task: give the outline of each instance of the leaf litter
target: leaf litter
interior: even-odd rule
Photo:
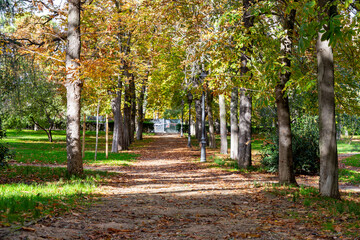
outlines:
[[[272,194],[268,183],[277,182],[276,176],[265,173],[250,173],[230,172],[216,168],[210,168],[210,163],[201,164],[197,162],[201,155],[197,149],[190,149],[186,147],[186,139],[173,135],[151,136],[153,140],[146,145],[130,151],[141,155],[132,166],[115,166],[108,170],[119,172],[118,177],[113,177],[111,182],[104,183],[100,190],[102,197],[100,201],[83,210],[79,209],[60,216],[45,219],[5,237],[5,239],[270,239],[354,239],[354,235],[345,235],[341,225],[336,225],[330,231],[324,228],[325,223],[331,221],[331,216],[311,207],[306,207],[300,202],[292,202],[288,195],[280,195]],[[360,233],[355,226],[351,233]],[[215,152],[208,151],[209,156]],[[345,217],[344,223],[350,219]],[[306,181],[313,182],[314,178]],[[311,219],[312,214],[316,215]]]

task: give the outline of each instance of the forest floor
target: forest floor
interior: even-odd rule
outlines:
[[[160,136],[148,136],[154,140],[142,147],[131,151],[141,155],[132,166],[109,166],[105,168],[98,166],[90,167],[100,170],[105,170],[120,173],[110,181],[101,187],[101,199],[88,207],[76,209],[61,216],[43,219],[8,235],[4,239],[269,239],[356,239],[360,234],[358,225],[351,226],[346,229],[340,224],[336,224],[338,220],[348,222],[349,219],[341,220],[341,215],[333,219],[331,214],[326,214],[312,207],[305,207],[301,201],[294,200],[294,196],[284,190],[285,194],[276,194],[270,183],[277,183],[277,178],[271,174],[255,172],[233,172],[213,167],[208,163],[202,164],[198,162],[200,152],[196,149],[190,149],[186,147],[186,139],[173,135],[164,135]],[[313,177],[298,177],[299,184],[317,185],[317,179]],[[208,150],[209,155],[214,154]]]

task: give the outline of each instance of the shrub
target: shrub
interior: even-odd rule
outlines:
[[[295,173],[300,174],[318,174],[320,166],[319,157],[319,132],[317,123],[316,118],[307,116],[295,120],[292,126],[292,147],[293,153],[294,169]],[[278,170],[279,149],[278,138],[278,133],[273,130],[268,138],[271,141],[265,145],[262,150],[262,158],[261,162],[267,171],[272,172],[277,172]]]
[[[2,168],[2,167],[6,166],[7,162],[8,159],[13,157],[14,155],[10,150],[5,144],[0,142],[0,167]],[[2,138],[6,136],[6,134],[4,130],[2,129],[1,124],[1,118],[0,120],[0,141],[1,141]]]

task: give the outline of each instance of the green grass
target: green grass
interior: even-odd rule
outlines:
[[[47,135],[42,131],[22,130],[24,131],[12,130],[7,130],[7,137],[5,140],[13,151],[15,151],[15,159],[17,162],[26,163],[55,164],[66,164],[67,160],[66,157],[66,135],[65,131],[53,131],[54,142],[50,143],[47,139]],[[85,164],[106,165],[129,165],[137,159],[138,155],[124,152],[118,153],[109,153],[108,159],[106,159],[104,151],[105,147],[105,136],[103,132],[100,132],[99,137],[99,143],[98,148],[97,161],[94,160],[95,138],[95,132],[87,131],[86,134],[85,156],[83,160]],[[142,141],[148,140],[146,139]]]
[[[48,215],[56,215],[64,211],[75,208],[77,206],[85,204],[89,197],[93,196],[100,181],[103,181],[109,177],[115,175],[115,173],[109,173],[101,171],[95,171],[85,170],[83,176],[79,177],[69,177],[66,168],[34,167],[33,166],[12,166],[0,170],[0,225],[8,226],[12,223],[17,224],[22,224],[27,221]]]
[[[353,193],[349,196],[343,195],[341,200],[320,196],[318,189],[311,187],[300,186],[300,187],[282,186],[278,184],[272,184],[272,188],[268,189],[269,192],[277,196],[282,196],[292,202],[299,204],[296,208],[302,211],[295,211],[298,213],[294,217],[301,221],[313,224],[321,223],[321,227],[326,231],[337,232],[337,229],[341,229],[342,233],[348,236],[353,236],[357,235],[360,224],[360,203],[356,200],[358,200],[359,195]],[[306,210],[302,210],[303,206]]]
[[[339,180],[342,182],[346,183],[350,183],[354,185],[356,185],[360,184],[360,173],[356,171],[345,169],[339,169]]]
[[[62,167],[49,167],[27,166],[17,166],[13,165],[5,168],[0,168],[0,184],[15,183],[28,183],[26,184],[37,183],[59,181],[60,179],[71,180],[71,176],[69,175],[66,168]],[[116,173],[111,173],[102,171],[84,170],[84,175],[77,178],[79,179],[83,179],[87,177],[91,177],[95,179],[103,178],[105,177],[114,175]]]
[[[345,165],[350,166],[356,167],[360,167],[360,154],[356,154],[358,155],[354,155],[350,157],[343,159],[342,161]]]
[[[338,153],[353,153],[360,152],[360,142],[358,141],[352,141],[350,145],[346,140],[339,140],[338,142],[337,140]]]
[[[90,198],[96,193],[97,186],[101,183],[107,181],[109,177],[118,174],[99,171],[95,171],[85,170],[83,176],[77,177],[70,177],[67,172],[67,168],[57,167],[17,166],[10,166],[7,168],[0,168],[0,226],[8,226],[12,224],[19,224],[48,215],[56,215],[70,209],[73,209],[88,203]],[[4,140],[15,153],[15,161],[23,163],[56,164],[66,164],[66,135],[65,131],[53,131],[53,136],[54,142],[48,142],[47,135],[42,131],[22,130],[24,131],[11,130],[7,130],[7,136]],[[107,160],[104,152],[105,146],[105,136],[103,132],[100,133],[97,161],[94,160],[95,138],[95,132],[86,132],[86,143],[84,163],[94,165],[129,165],[136,160],[137,154],[127,152],[117,153],[110,153]],[[137,147],[148,143],[150,139],[145,139],[142,141],[138,141],[133,145]]]

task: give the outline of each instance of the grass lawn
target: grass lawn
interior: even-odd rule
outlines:
[[[355,153],[360,152],[360,141],[352,141],[350,145],[347,141],[342,140],[338,140],[340,141],[337,141],[338,151],[338,153]]]
[[[53,136],[54,142],[50,143],[47,139],[47,135],[42,131],[22,130],[24,131],[11,130],[7,130],[7,137],[4,142],[9,143],[11,149],[15,151],[15,158],[16,162],[27,163],[56,164],[66,164],[66,136],[65,131],[53,131]],[[138,155],[124,152],[120,153],[113,153],[109,152],[109,156],[106,160],[104,149],[105,151],[105,132],[99,132],[99,141],[97,159],[95,162],[94,158],[95,150],[95,132],[89,130],[86,134],[85,156],[83,160],[85,164],[106,165],[130,165],[135,160]],[[109,150],[111,147],[111,138],[109,141]]]
[[[119,174],[100,171],[95,171],[85,170],[83,176],[77,177],[72,177],[68,176],[66,168],[61,167],[17,166],[13,165],[6,168],[0,168],[0,226],[9,226],[12,224],[22,224],[25,222],[45,216],[53,216],[70,209],[78,208],[90,202],[88,201],[95,196],[99,184],[106,182],[113,176]],[[24,131],[11,130],[7,130],[7,136],[4,140],[15,153],[15,161],[22,163],[55,164],[66,164],[66,138],[65,131],[53,131],[53,136],[54,142],[48,142],[47,135],[42,131],[22,130]],[[98,158],[97,162],[94,160],[95,138],[95,132],[86,132],[86,143],[84,163],[94,165],[128,165],[135,161],[138,155],[130,153],[109,153],[108,159],[105,158],[105,136],[104,132],[100,132]],[[143,141],[138,141],[135,145],[141,145],[148,141],[148,138]]]
[[[80,177],[69,177],[66,168],[57,167],[57,168],[29,166],[11,166],[7,168],[0,169],[0,226],[10,226],[10,224],[19,224],[48,215],[53,216],[70,209],[89,203],[89,199],[93,197],[99,183],[104,181],[115,174],[101,171],[95,171],[85,170],[84,175]]]

